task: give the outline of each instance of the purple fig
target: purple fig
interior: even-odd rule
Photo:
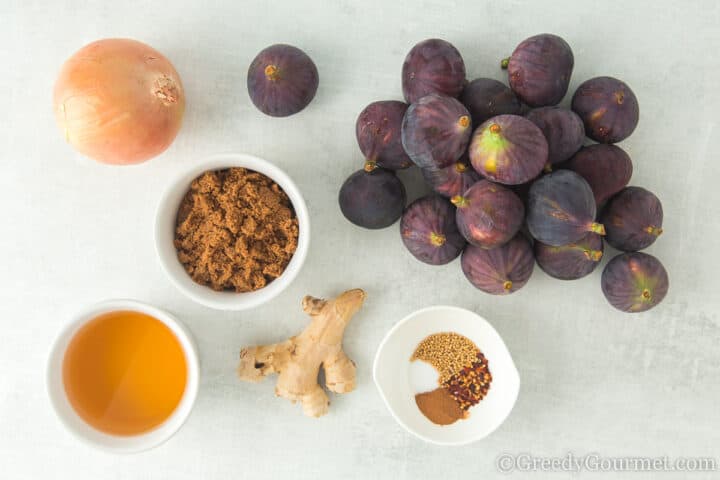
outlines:
[[[511,88],[523,102],[532,107],[548,106],[557,105],[566,94],[574,65],[574,57],[570,46],[560,37],[550,34],[541,34],[528,38],[519,44],[507,62],[508,79]]]
[[[459,101],[453,98],[435,94],[430,94],[413,103],[408,109],[403,119],[401,133],[402,143],[405,150],[414,163],[423,168],[431,167],[442,168],[457,162],[467,147],[471,132],[471,122],[469,112]]]
[[[409,105],[399,101],[378,101],[370,104],[360,113],[356,122],[356,136],[360,149],[367,160],[376,162],[378,166],[392,170],[405,169],[413,164],[402,147],[401,134],[401,128],[403,117]]]
[[[459,96],[466,82],[464,61],[456,48],[448,42],[440,39],[428,39],[415,45],[406,56],[402,69],[402,87],[405,100],[409,103],[414,103],[426,95],[435,93],[455,97]]]
[[[583,148],[570,159],[564,166],[582,176],[589,184],[593,192],[597,206],[601,206],[611,197],[620,191],[628,184],[633,172],[632,162],[628,154],[618,146],[613,145],[595,144]]]
[[[632,186],[624,189],[610,200],[602,216],[602,221],[605,226],[607,235],[606,239],[609,244],[618,250],[627,251],[637,251],[646,248],[652,244],[663,231],[662,227],[663,219],[663,210],[660,200],[651,192],[643,188]]]
[[[349,221],[358,226],[370,229],[379,229],[388,227],[397,221],[402,214],[406,200],[405,188],[394,172],[377,167],[373,162],[367,162],[365,168],[354,173],[344,182],[339,193],[339,203],[342,213]]]
[[[513,293],[524,286],[532,274],[534,263],[532,248],[528,240],[520,233],[504,245],[491,249],[484,249],[480,247],[469,245],[465,248],[461,258],[461,267],[467,279],[477,288],[489,294],[502,295]]]
[[[637,126],[639,118],[639,106],[635,95],[628,85],[617,79],[610,77],[597,77],[586,81],[578,87],[572,98],[572,109],[580,116],[584,123],[587,136],[600,143],[617,143],[630,136]]]
[[[606,265],[601,278],[602,291],[610,304],[623,312],[633,313],[647,311],[660,303],[665,297],[669,288],[669,280],[667,272],[661,262],[653,256],[640,252],[619,254]]]
[[[579,116],[571,110],[560,107],[543,107],[532,110],[525,117],[535,124],[543,132],[548,144],[548,163],[545,168],[548,172],[552,170],[552,165],[558,164],[567,160],[575,154],[582,146],[585,139],[585,133],[583,123]]]
[[[479,78],[470,82],[464,89],[461,95],[460,100],[466,107],[470,113],[474,124],[478,125],[495,116],[503,114],[519,114],[521,110],[521,103],[511,89],[501,82],[490,78]]]
[[[509,241],[519,230],[523,222],[525,210],[522,201],[509,189],[485,180],[480,180],[472,186],[462,195],[455,196],[450,200],[457,207],[456,218],[458,229],[468,242],[479,247],[490,249],[501,245]]]
[[[428,167],[422,169],[422,174],[426,182],[436,193],[449,198],[464,194],[468,188],[481,179],[479,175],[469,164],[466,153],[459,161],[447,167],[442,168]]]
[[[581,176],[569,170],[559,170],[539,178],[533,184],[529,190],[527,224],[533,238],[548,245],[559,246],[579,241],[588,232],[592,232],[602,235],[606,234],[603,225],[595,222],[596,206],[591,188]]]
[[[572,280],[584,277],[594,271],[603,255],[603,244],[602,237],[594,233],[589,233],[576,242],[561,246],[552,246],[536,241],[534,245],[535,257],[542,270],[552,277],[563,280]]]
[[[405,209],[400,224],[401,237],[404,244],[413,256],[422,262],[434,265],[440,265],[448,263],[460,255],[466,244],[455,223],[455,209],[448,200],[436,195],[429,195],[416,200]]]
[[[283,44],[277,44],[266,48],[257,55],[249,67],[247,78],[247,85],[250,97],[254,105],[265,114],[276,117],[284,117],[297,113],[306,107],[314,97],[319,83],[318,71],[314,63],[306,53],[296,47]]]
[[[522,184],[534,178],[540,174],[548,159],[548,144],[542,132],[537,126],[527,119],[517,115],[499,115],[488,120],[479,126],[473,134],[469,149],[469,155],[472,165],[476,171],[485,177],[495,182],[512,185]]]

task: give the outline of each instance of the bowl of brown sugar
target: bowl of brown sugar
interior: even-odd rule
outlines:
[[[225,310],[241,310],[255,307],[273,298],[289,285],[298,274],[306,258],[310,235],[309,216],[302,194],[289,176],[270,162],[246,154],[224,154],[213,156],[180,176],[163,195],[156,215],[155,244],[161,264],[175,286],[193,300],[210,307]]]

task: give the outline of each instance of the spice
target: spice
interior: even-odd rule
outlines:
[[[299,231],[298,222],[290,200],[279,185],[263,174],[242,168],[230,168],[222,170],[205,172],[193,181],[178,210],[174,241],[179,260],[194,281],[216,290],[230,290],[238,292],[246,292],[260,289],[281,275],[290,261],[297,247]]]
[[[492,379],[486,357],[470,339],[453,332],[445,332],[430,335],[418,344],[410,360],[422,360],[432,365],[439,373],[438,389],[415,395],[415,400],[421,412],[431,421],[439,425],[451,424],[460,419],[467,418],[469,409],[480,402],[487,395]]]
[[[421,412],[430,420],[434,423],[440,425],[449,425],[467,416],[467,411],[463,410],[446,388],[438,388],[429,392],[422,393],[415,396],[416,403]]]

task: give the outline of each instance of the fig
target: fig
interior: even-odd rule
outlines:
[[[380,168],[372,162],[366,162],[365,168],[353,173],[343,184],[339,193],[339,205],[344,216],[355,225],[369,229],[378,229],[385,228],[393,224],[401,217],[406,201],[406,192],[402,183],[394,172]]]
[[[414,163],[423,168],[429,167],[442,168],[457,162],[467,148],[471,132],[471,122],[469,112],[458,100],[444,95],[430,94],[410,105],[403,119],[401,131],[402,144],[405,150]]]
[[[570,159],[564,166],[582,176],[589,184],[593,192],[597,207],[602,206],[611,197],[620,191],[628,184],[633,172],[632,162],[628,154],[616,145],[594,144],[583,148]]]
[[[460,255],[466,244],[455,223],[455,209],[448,200],[437,195],[428,195],[417,200],[410,204],[403,213],[400,225],[401,238],[406,247],[414,257],[425,263],[433,265],[442,265],[448,263]]]
[[[473,286],[486,293],[497,295],[503,295],[513,293],[525,285],[532,274],[534,263],[532,250],[529,240],[519,233],[507,243],[501,246],[491,249],[485,249],[472,245],[466,247],[461,258],[461,266],[464,274]]]
[[[624,189],[610,200],[602,216],[602,221],[606,229],[606,241],[616,249],[628,252],[641,250],[651,245],[663,231],[662,227],[663,219],[663,210],[660,200],[651,192],[641,187],[630,186]]]
[[[478,125],[495,116],[503,114],[519,114],[521,110],[521,103],[511,89],[501,82],[497,80],[488,78],[479,78],[470,82],[464,89],[461,95],[460,99],[470,113],[474,124]]]
[[[520,198],[509,189],[486,180],[480,180],[469,188],[464,194],[452,197],[451,202],[457,207],[456,216],[457,227],[468,242],[479,247],[490,249],[501,245],[507,242],[516,235],[523,223],[525,208]]]
[[[319,80],[317,68],[308,55],[297,47],[283,44],[277,44],[268,47],[261,51],[252,62],[248,70],[247,81],[248,92],[253,103],[260,111],[270,116],[279,117],[285,117],[296,113],[304,109],[314,97],[318,87]]]
[[[403,117],[409,105],[399,101],[378,101],[370,104],[361,112],[356,121],[356,136],[360,149],[367,160],[376,162],[379,167],[395,170],[407,168],[413,164],[403,148],[401,138],[401,127]]]
[[[576,242],[561,246],[551,246],[538,241],[534,242],[535,259],[542,270],[552,277],[563,280],[572,280],[581,278],[594,271],[603,255],[603,241],[600,235],[590,232]]]
[[[527,119],[517,115],[499,115],[488,120],[480,125],[473,134],[469,149],[469,157],[475,170],[485,177],[495,182],[511,185],[518,185],[533,179],[540,174],[548,159],[548,144],[542,132],[537,126]]]
[[[466,190],[481,178],[477,172],[469,165],[469,161],[465,153],[458,162],[443,168],[427,167],[422,169],[422,174],[426,182],[436,193],[449,198],[464,194]]]
[[[552,166],[568,160],[581,148],[585,139],[585,133],[583,123],[579,116],[571,110],[560,107],[543,107],[532,110],[525,117],[535,124],[543,133],[548,144],[548,161],[545,168],[547,172],[552,170]]]
[[[407,55],[404,61],[402,69],[402,89],[405,100],[409,103],[414,103],[424,96],[432,93],[446,95],[452,97],[458,97],[462,91],[466,81],[466,74],[464,62],[458,50],[449,42],[439,39],[429,39],[416,44]]]
[[[574,57],[571,48],[561,37],[550,34],[541,34],[526,39],[518,45],[509,59],[503,65],[507,64],[509,86],[523,102],[532,107],[548,106],[557,105],[566,94],[574,65]]]
[[[654,256],[641,252],[622,253],[615,257],[605,266],[601,279],[602,290],[609,303],[616,308],[624,312],[633,313],[647,311],[662,302],[666,295],[669,288],[669,280],[667,272],[661,262]]]
[[[587,136],[600,143],[617,143],[630,136],[637,126],[639,118],[639,106],[635,95],[628,85],[621,81],[612,77],[596,77],[582,83],[575,92],[572,99],[572,110],[578,114],[584,123]]]
[[[553,246],[560,246],[578,241],[588,232],[592,232],[602,235],[606,234],[603,225],[595,222],[596,206],[592,190],[586,181],[578,174],[569,170],[559,170],[539,178],[533,183],[530,189],[528,197],[528,209],[527,222],[530,233],[538,241]]]

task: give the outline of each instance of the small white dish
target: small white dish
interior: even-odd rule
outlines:
[[[440,445],[462,445],[477,441],[487,436],[500,426],[509,415],[517,399],[520,385],[519,373],[505,344],[497,332],[485,319],[470,311],[453,306],[433,306],[412,313],[396,324],[387,334],[379,346],[374,362],[373,371],[374,380],[382,398],[396,421],[408,431],[427,442]],[[419,392],[412,385],[427,384],[427,380],[417,379],[417,369],[411,366],[410,358],[419,343],[429,335],[441,332],[454,332],[465,336],[474,342],[487,358],[493,379],[487,395],[481,402],[471,408],[469,418],[444,426],[436,425],[426,418],[417,407],[414,396]]]
[[[134,300],[109,300],[90,307],[80,312],[62,329],[51,348],[46,373],[46,387],[52,405],[59,418],[66,428],[78,438],[95,447],[114,453],[135,453],[158,446],[173,436],[185,422],[191,412],[198,392],[200,371],[197,349],[190,333],[184,325],[169,313],[155,307]],[[175,335],[184,351],[187,368],[186,387],[178,405],[168,419],[154,429],[142,434],[130,436],[120,436],[104,433],[87,424],[76,412],[68,400],[62,378],[63,361],[68,345],[80,328],[89,321],[105,313],[128,310],[144,313],[164,323]]]
[[[156,250],[161,264],[173,284],[182,292],[194,301],[209,307],[221,310],[243,310],[258,306],[272,299],[285,289],[295,278],[301,269],[307,255],[310,238],[310,229],[309,214],[304,200],[298,188],[289,176],[279,168],[268,161],[246,154],[219,154],[206,159],[174,180],[160,201],[156,216],[155,233]],[[293,257],[282,274],[263,288],[255,291],[242,293],[222,291],[215,291],[208,287],[194,282],[178,259],[174,242],[177,211],[193,180],[206,171],[224,169],[233,167],[243,167],[265,175],[277,183],[287,194],[294,208],[298,220],[299,230],[298,245]]]

